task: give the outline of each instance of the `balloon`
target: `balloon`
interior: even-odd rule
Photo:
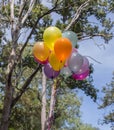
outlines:
[[[51,50],[55,49],[54,48],[54,44],[57,39],[63,36],[62,35],[62,34],[60,29],[56,27],[52,26],[50,27],[49,27],[45,30],[43,34],[44,44]]]
[[[69,59],[68,60],[68,65],[70,69],[73,73],[76,73],[78,71],[80,71],[78,70],[82,67],[83,61],[83,56],[82,56],[78,53],[76,52],[78,51],[72,51],[72,53]]]
[[[64,67],[63,69],[62,67],[61,74],[67,77],[72,75],[72,73],[70,69],[68,68],[70,67]]]
[[[68,67],[68,57],[65,63],[64,67]],[[78,52],[76,48],[74,48],[73,47],[72,52]]]
[[[48,61],[48,59],[44,60],[46,61],[41,61],[34,56],[35,63],[36,62],[42,64],[46,64]]]
[[[72,44],[69,39],[65,38],[60,38],[58,39],[57,39],[54,45],[54,47],[55,53],[59,60],[61,61],[65,61],[70,55],[72,51]]]
[[[44,67],[44,72],[47,77],[52,79],[58,76],[60,72],[61,71],[57,71],[53,70],[53,69],[49,63],[47,63]]]
[[[68,38],[72,43],[73,47],[75,47],[75,45],[76,45],[78,40],[77,35],[75,32],[71,31],[66,31],[62,33],[62,37]]]
[[[72,77],[77,80],[84,80],[89,74],[89,69],[87,70],[83,73],[79,74],[73,74]]]
[[[78,74],[79,74],[83,73],[89,69],[89,63],[88,59],[84,56],[83,57],[83,63],[81,67],[78,72],[75,73]]]
[[[55,71],[58,71],[64,66],[65,62],[64,61],[60,61],[56,56],[54,52],[52,51],[49,57],[49,62],[52,67]]]
[[[34,44],[33,49],[33,54],[35,58],[42,62],[42,61],[46,61],[49,56],[50,52],[50,50],[45,46],[43,42],[38,42]]]

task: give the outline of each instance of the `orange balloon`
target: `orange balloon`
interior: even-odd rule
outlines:
[[[58,39],[57,39],[54,45],[54,47],[55,53],[59,60],[61,61],[65,61],[70,55],[72,51],[72,45],[71,41],[67,38],[60,38]]]
[[[33,54],[38,60],[43,61],[47,60],[47,59],[49,56],[50,52],[49,48],[45,46],[43,42],[38,42],[34,44],[33,49]]]
[[[52,51],[49,57],[49,62],[52,67],[55,71],[58,71],[64,67],[65,61],[60,61],[56,56],[54,51]]]

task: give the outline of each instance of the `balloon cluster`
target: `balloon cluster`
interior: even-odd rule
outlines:
[[[33,53],[35,61],[39,63],[44,65],[44,72],[47,77],[52,79],[56,77],[60,74],[66,75],[67,76],[71,76],[71,74],[73,78],[77,80],[82,80],[86,78],[89,74],[89,62],[87,58],[78,53],[77,48],[76,50],[75,46],[77,43],[77,34],[72,31],[66,31],[62,33],[60,29],[56,27],[53,26],[46,28],[43,34],[43,38],[44,42],[36,42],[34,45],[33,49]]]

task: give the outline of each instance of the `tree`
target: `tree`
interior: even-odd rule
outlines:
[[[9,125],[9,120],[13,109],[17,102],[30,86],[37,72],[41,72],[41,66],[34,63],[32,56],[24,55],[25,49],[26,48],[34,44],[29,43],[31,39],[33,42],[37,40],[42,40],[42,34],[45,28],[53,24],[54,23],[50,13],[55,12],[62,18],[54,24],[63,30],[70,29],[77,32],[79,39],[92,38],[98,36],[102,37],[107,43],[111,39],[113,35],[112,31],[113,23],[110,19],[107,19],[106,15],[112,11],[113,11],[113,1],[107,0],[104,1],[100,0],[97,1],[91,0],[86,1],[82,0],[78,1],[70,0],[69,2],[65,1],[58,0],[54,1],[49,1],[52,3],[51,8],[43,6],[40,0],[12,0],[9,3],[9,0],[4,1],[0,1],[0,28],[1,36],[0,34],[1,39],[0,43],[1,49],[0,56],[1,54],[0,60],[0,64],[1,68],[0,69],[1,73],[0,76],[1,94],[1,98],[3,102],[1,102],[1,112],[2,110],[1,119],[1,125],[0,130],[7,130]],[[90,23],[88,18],[93,15],[98,21],[101,25],[100,24],[101,32],[99,29],[99,23],[97,24]],[[24,36],[24,40],[22,40],[24,32],[25,30],[26,35]],[[83,88],[82,86],[82,90],[86,90]],[[7,37],[7,33],[9,34]]]
[[[113,75],[112,80],[108,85],[107,83],[106,87],[103,87],[102,91],[104,95],[104,97],[102,99],[102,103],[99,108],[101,109],[105,109],[110,108],[108,112],[109,113],[105,113],[107,114],[105,115],[103,120],[102,123],[109,124],[111,124],[112,128],[112,130],[114,129],[114,111],[113,107],[114,101],[114,72]]]

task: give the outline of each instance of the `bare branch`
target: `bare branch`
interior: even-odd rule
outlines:
[[[35,3],[36,0],[31,0],[29,6],[29,8],[27,12],[23,18],[21,22],[22,26],[26,20],[31,12]]]
[[[11,107],[13,107],[15,105],[22,95],[26,90],[28,87],[28,86],[38,71],[40,69],[41,65],[39,65],[34,71],[27,79],[25,83],[23,85],[21,89],[21,90],[13,100],[12,103]]]
[[[21,15],[22,16],[23,11],[27,2],[27,1],[22,2],[24,1],[22,0],[21,0],[20,7],[19,14],[18,18],[20,22]]]
[[[90,56],[85,56],[87,57],[100,64],[103,64]]]
[[[77,37],[81,40],[79,41],[90,39],[93,37],[108,37],[106,38],[110,37],[114,37],[112,34],[109,34],[100,33],[96,34],[90,34],[92,35],[88,34],[84,36],[79,36]],[[77,33],[77,35],[80,35],[82,33]]]
[[[11,17],[11,22],[14,22],[14,0],[11,0],[10,7],[11,15],[10,13]]]
[[[12,40],[13,38],[14,33],[13,35],[14,32],[14,0],[11,0],[10,5],[10,14],[11,24],[11,28]]]
[[[83,9],[88,6],[88,5],[90,1],[91,0],[89,0],[87,1],[80,6],[77,10],[77,11],[74,16],[70,23],[66,28],[65,30],[67,30],[76,22],[80,15]]]
[[[96,46],[97,46],[100,50],[102,46],[105,50],[105,45],[103,44],[97,44],[95,40],[93,39],[95,38],[91,38]]]
[[[100,50],[102,46],[105,50],[105,45],[101,43],[102,44],[97,44],[95,40],[94,41],[94,37],[100,37],[107,38],[114,37],[112,34],[108,34],[98,33],[100,34],[95,34],[82,36],[78,36],[79,40],[80,38],[79,43],[81,41],[88,40],[92,39],[95,45],[96,45]],[[79,35],[81,35],[81,33],[76,34]]]

